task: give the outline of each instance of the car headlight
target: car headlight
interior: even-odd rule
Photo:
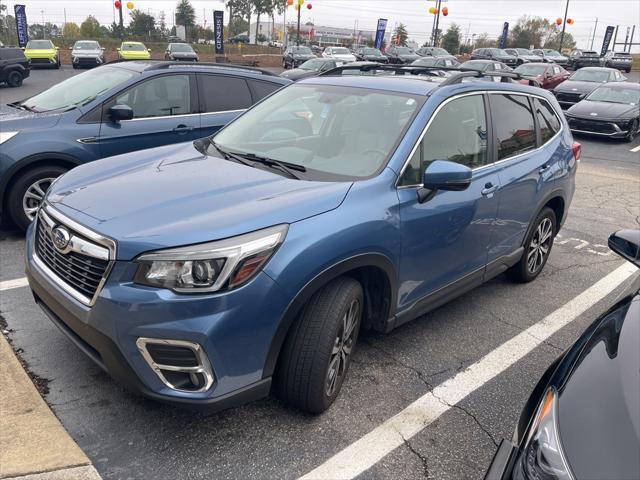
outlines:
[[[558,428],[558,409],[557,392],[551,387],[545,394],[542,401],[539,405],[528,436],[520,455],[519,467],[524,474],[524,478],[534,480],[575,480],[565,456],[561,443]]]
[[[20,132],[16,131],[4,131],[0,130],[0,144],[2,144],[9,140],[15,136]]]
[[[247,282],[258,273],[284,240],[289,225],[276,226],[223,240],[190,246],[162,250],[142,255],[135,260],[139,265],[134,279],[135,283],[169,289],[179,293],[199,293],[233,289]]]

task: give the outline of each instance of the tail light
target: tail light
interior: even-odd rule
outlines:
[[[579,162],[581,158],[581,144],[578,142],[574,142],[572,146],[572,150],[574,158],[577,162]]]

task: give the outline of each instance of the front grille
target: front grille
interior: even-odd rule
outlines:
[[[32,64],[50,64],[53,62],[48,58],[32,58],[31,61]]]
[[[109,265],[109,261],[96,258],[73,251],[62,253],[54,246],[50,231],[45,226],[44,220],[38,219],[35,243],[35,250],[38,257],[51,271],[72,288],[89,299],[93,298]],[[78,232],[73,232],[74,237],[82,237]],[[83,239],[89,242],[91,240]]]
[[[571,118],[569,121],[570,128],[575,130],[579,130],[597,133],[602,133],[607,134],[614,133],[617,131],[612,123],[593,121],[592,120],[578,119]]]
[[[565,103],[578,103],[580,100],[580,95],[582,94],[564,93],[557,93],[556,97],[558,101],[558,102]]]

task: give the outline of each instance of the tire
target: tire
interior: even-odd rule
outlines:
[[[363,300],[363,291],[359,282],[349,277],[339,277],[328,284],[312,296],[303,308],[301,313],[289,332],[281,353],[276,374],[276,386],[278,394],[284,402],[305,412],[315,414],[325,411],[336,399],[346,376],[359,331],[362,314]]]
[[[27,213],[26,208],[34,209],[38,207],[41,202],[42,198],[39,199],[29,195],[34,194],[43,198],[46,189],[54,179],[65,173],[68,169],[58,166],[44,166],[34,168],[23,173],[15,180],[8,194],[7,203],[8,212],[15,225],[22,230],[26,230],[35,215],[35,210],[30,210],[32,217]],[[38,193],[42,190],[42,194]]]
[[[23,76],[21,72],[17,70],[11,70],[8,75],[6,81],[8,85],[9,86],[15,88],[15,87],[19,87],[22,85],[23,81]]]
[[[626,142],[630,142],[629,143],[633,141],[638,131],[638,119],[634,120],[627,134],[624,138]]]
[[[540,273],[543,269],[550,255],[557,229],[556,227],[557,223],[555,212],[549,207],[544,207],[537,216],[530,231],[527,236],[524,243],[524,251],[521,260],[507,271],[513,281],[520,283],[527,283],[533,281]],[[539,241],[540,236],[543,236],[543,242]]]
[[[631,72],[631,68],[629,68],[625,70],[626,73],[630,73]]]
[[[56,60],[56,63],[54,67],[56,69],[60,69],[61,65],[61,62],[59,56]]]

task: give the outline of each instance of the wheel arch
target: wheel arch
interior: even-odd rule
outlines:
[[[274,373],[279,359],[281,350],[290,329],[305,303],[319,290],[333,280],[344,275],[350,276],[358,280],[363,287],[365,298],[363,325],[373,329],[383,331],[388,319],[394,315],[397,302],[397,278],[395,268],[390,259],[381,253],[363,253],[337,262],[317,275],[303,286],[289,304],[279,324],[270,346],[263,372],[263,378],[271,377]]]
[[[46,166],[59,166],[66,167],[70,169],[83,163],[73,156],[62,153],[41,153],[30,156],[18,161],[7,170],[0,181],[0,212],[1,214],[6,206],[7,196],[11,189],[16,179],[22,174],[31,169]]]
[[[556,216],[556,234],[558,233],[562,225],[566,211],[566,202],[564,192],[560,189],[551,192],[542,200],[532,216],[528,227],[522,241],[524,244],[534,226],[534,221],[544,207],[548,207],[552,209]]]

